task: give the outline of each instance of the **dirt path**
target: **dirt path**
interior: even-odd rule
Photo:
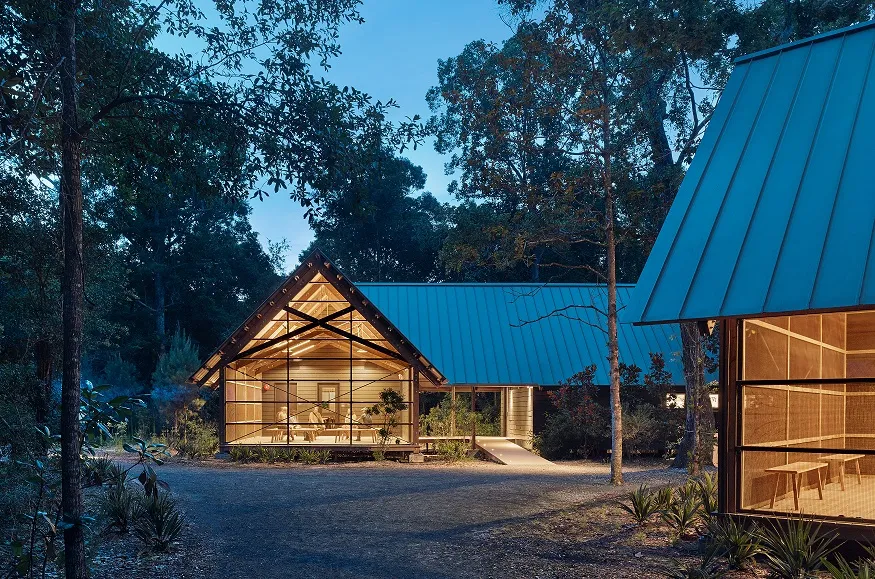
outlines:
[[[682,480],[682,474],[656,467],[631,469],[627,476],[628,485],[621,490],[608,486],[606,465],[573,465],[550,470],[524,469],[486,463],[455,465],[403,465],[395,463],[315,466],[279,466],[170,463],[161,468],[161,477],[168,481],[186,513],[215,554],[215,575],[224,579],[242,578],[287,579],[291,577],[374,578],[417,577],[560,577],[586,561],[573,560],[580,548],[562,543],[590,540],[574,529],[555,528],[568,518],[586,518],[612,509],[611,498],[645,481],[652,486]],[[641,575],[629,569],[629,577]]]

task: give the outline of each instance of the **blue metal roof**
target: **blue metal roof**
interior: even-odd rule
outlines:
[[[609,384],[606,318],[586,305],[606,311],[606,286],[587,284],[470,284],[356,283],[357,287],[452,384],[505,385],[556,385],[592,364],[597,365],[596,384]],[[639,327],[621,323],[619,333],[621,363],[638,365],[645,373],[650,367],[650,352],[662,353],[675,384],[684,384],[679,352],[681,348],[679,328],[673,325]],[[618,307],[627,302],[633,285],[618,287]]]
[[[624,320],[645,323],[870,306],[875,305],[875,256],[872,246],[875,217],[875,76],[874,72],[875,22],[869,22],[738,59],[711,121],[643,271]]]

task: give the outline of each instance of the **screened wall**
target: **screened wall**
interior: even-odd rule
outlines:
[[[875,450],[875,312],[841,313],[748,319],[740,322],[739,374],[737,382],[740,447],[739,462],[739,504],[742,510],[777,512],[798,512],[830,518],[875,521],[875,455],[869,453]]]
[[[290,299],[282,311],[256,335],[222,371],[225,414],[223,442],[230,445],[374,445],[382,443],[380,429],[389,430],[388,444],[409,444],[413,437],[414,372],[387,340],[318,273],[315,278]],[[398,410],[389,418],[385,411],[387,401]]]

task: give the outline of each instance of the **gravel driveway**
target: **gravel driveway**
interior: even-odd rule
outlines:
[[[626,485],[621,491],[606,484],[608,467],[596,464],[560,466],[550,470],[526,470],[482,462],[455,465],[376,463],[317,466],[232,465],[217,462],[204,464],[170,463],[161,468],[161,477],[169,482],[183,509],[214,554],[215,576],[225,578],[357,577],[506,577],[559,576],[554,564],[555,550],[547,546],[536,552],[520,547],[518,538],[501,539],[505,530],[543,527],[543,519],[564,510],[592,508],[645,481],[652,485],[678,481],[683,475],[657,467],[629,469]]]

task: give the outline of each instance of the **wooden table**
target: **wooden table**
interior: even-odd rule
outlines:
[[[830,462],[830,465],[835,464],[838,468],[840,485],[843,492],[845,489],[845,464],[849,462],[855,462],[858,484],[862,485],[860,461],[866,455],[858,454],[834,454],[820,457],[819,460]]]
[[[812,471],[816,471],[818,479],[817,486],[820,500],[823,500],[823,479],[820,474],[820,470],[829,467],[829,463],[825,462],[797,462],[765,469],[765,472],[776,473],[776,482],[775,491],[771,500],[770,508],[774,508],[774,504],[777,496],[781,480],[781,475],[788,475],[792,477],[792,483],[794,503],[795,510],[799,511],[799,494],[801,490],[801,485],[804,474]]]
[[[275,442],[278,440],[282,441],[282,438],[287,435],[287,431],[286,427],[269,427],[265,429],[265,433],[271,435],[271,442]],[[293,435],[292,438],[293,441]]]
[[[335,436],[335,443],[339,442],[340,440],[349,439],[351,432],[356,434],[356,440],[360,441],[362,434],[366,434],[372,436],[373,442],[376,442],[377,430],[373,428],[363,428],[353,427],[351,431],[349,427],[343,428],[331,428],[323,430],[322,433],[329,436]]]

